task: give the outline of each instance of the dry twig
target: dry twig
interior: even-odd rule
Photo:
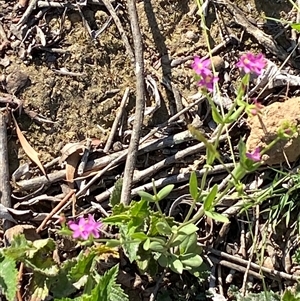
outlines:
[[[127,52],[131,60],[134,61],[134,54],[131,47],[125,31],[117,15],[113,6],[109,0],[102,0],[102,1],[111,15],[118,29],[122,39]]]
[[[11,208],[12,203],[11,202],[11,191],[9,179],[10,179],[9,172],[8,152],[7,145],[7,133],[6,120],[7,116],[3,113],[0,113],[0,190],[1,204],[8,208]],[[7,221],[4,224],[4,230],[9,229],[7,228],[11,227],[11,222]]]
[[[126,88],[122,99],[120,104],[119,111],[118,111],[115,119],[111,129],[110,134],[107,141],[103,151],[105,152],[103,153],[107,153],[111,147],[115,133],[116,133],[118,125],[121,119],[124,112],[125,107],[128,99],[129,93],[129,88]]]
[[[143,49],[142,38],[140,30],[135,0],[129,0],[127,1],[132,33],[132,35],[134,38],[135,60],[136,89],[136,97],[135,116],[133,128],[133,132],[131,138],[126,162],[125,167],[123,184],[121,196],[121,202],[127,205],[130,201],[132,181],[138,150],[140,135],[141,127],[143,122],[143,118],[145,105],[144,73],[144,64]]]

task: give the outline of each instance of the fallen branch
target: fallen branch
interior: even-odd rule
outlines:
[[[139,155],[145,154],[153,151],[183,143],[187,141],[193,139],[188,131],[183,131],[183,132],[172,135],[168,137],[144,143],[139,148]],[[48,179],[44,176],[37,177],[30,179],[17,182],[16,181],[16,185],[21,191],[25,191],[37,189],[43,185],[48,185],[59,181],[65,179],[66,175],[66,170],[61,170],[48,174],[47,173]],[[121,157],[122,159],[120,162],[124,160],[129,150],[123,150],[88,162],[85,171],[82,177],[76,178],[77,179],[81,179],[89,177],[98,170],[106,166],[116,159]]]
[[[140,30],[135,0],[129,0],[127,1],[132,33],[134,43],[135,55],[135,64],[136,86],[136,98],[135,113],[133,129],[128,151],[128,155],[126,161],[124,173],[122,190],[121,195],[121,202],[125,204],[129,204],[131,196],[131,189],[136,160],[137,156],[140,137],[141,128],[143,123],[143,120],[145,105],[144,72],[144,64],[143,49],[142,38]]]
[[[11,191],[9,179],[10,179],[9,172],[8,152],[7,145],[7,130],[6,121],[7,117],[4,113],[0,113],[0,190],[1,204],[7,208],[11,208],[12,205],[11,200]],[[8,221],[7,220],[4,224],[4,231],[12,226],[12,223]]]

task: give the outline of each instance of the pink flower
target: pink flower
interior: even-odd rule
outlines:
[[[73,221],[69,221],[68,224],[69,228],[73,231],[72,237],[75,239],[78,238],[82,238],[83,240],[87,240],[91,234],[94,238],[99,238],[99,228],[101,227],[101,223],[95,221],[94,217],[93,216],[89,214],[88,219],[83,218],[82,216],[77,223]]]
[[[258,99],[254,99],[254,101],[252,105],[251,103],[247,109],[247,113],[253,116],[255,116],[259,114],[261,114],[261,109],[265,107],[260,103],[256,100]]]
[[[244,54],[241,56],[239,61],[236,66],[239,68],[243,69],[245,73],[250,73],[252,72],[257,74],[258,75],[262,74],[263,69],[265,68],[266,62],[266,61],[263,54],[260,54],[262,53],[256,55],[252,53],[249,52],[249,53]]]
[[[251,160],[255,162],[257,162],[261,161],[260,148],[258,147],[251,153],[246,153],[246,157]]]
[[[194,61],[191,66],[198,75],[203,76],[211,73],[210,66],[211,64],[209,59],[200,59],[199,57],[195,57],[194,60]]]
[[[87,225],[87,228],[91,235],[95,238],[99,238],[100,234],[99,233],[99,228],[101,227],[101,223],[95,221],[94,216],[93,217],[90,213],[88,216],[88,220],[86,221]]]
[[[219,77],[215,76],[211,73],[209,74],[203,75],[201,79],[198,81],[198,85],[201,87],[205,88],[209,91],[212,92],[214,87],[214,84],[219,81]]]

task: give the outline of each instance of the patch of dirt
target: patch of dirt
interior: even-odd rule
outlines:
[[[248,123],[251,131],[246,144],[248,150],[254,151],[257,146],[263,149],[278,137],[278,130],[284,127],[287,121],[291,127],[295,127],[299,133],[300,121],[299,113],[300,109],[300,98],[291,98],[281,102],[276,102],[267,106],[261,110],[261,114],[248,118]],[[296,161],[300,155],[300,136],[296,133],[292,139],[281,140],[274,145],[265,155],[264,160],[267,164],[272,165],[283,163],[287,160],[290,162]]]

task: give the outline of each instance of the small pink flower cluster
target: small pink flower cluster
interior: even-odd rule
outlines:
[[[257,147],[252,153],[248,152],[246,153],[246,157],[251,160],[255,162],[257,162],[261,161],[260,147]]]
[[[214,87],[214,84],[220,79],[216,76],[214,76],[210,68],[211,64],[210,59],[199,59],[201,58],[195,56],[193,64],[192,62],[192,67],[196,73],[196,74],[200,76],[200,80],[198,81],[198,85],[201,87],[205,88],[209,91],[212,92]]]
[[[83,217],[80,218],[77,223],[73,221],[69,221],[68,224],[69,228],[73,231],[72,237],[75,239],[78,238],[82,238],[83,240],[87,240],[91,234],[94,238],[99,238],[100,234],[99,233],[99,228],[100,228],[102,224],[100,222],[96,222],[94,218],[95,217],[90,214],[89,214],[87,219]]]
[[[261,53],[260,53],[256,55],[252,53],[248,52],[250,53],[243,54],[240,58],[240,59],[236,65],[238,68],[243,69],[245,73],[254,73],[258,75],[261,75],[266,65],[266,61],[263,54]]]

